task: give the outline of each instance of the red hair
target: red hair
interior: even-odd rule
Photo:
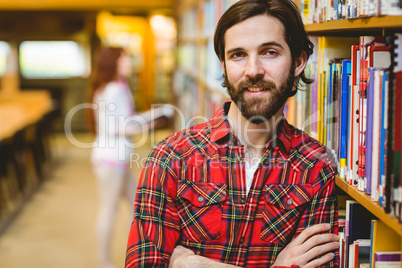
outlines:
[[[118,79],[117,64],[118,60],[124,52],[124,49],[120,47],[101,47],[96,56],[94,62],[88,88],[87,100],[89,103],[93,103],[94,96],[97,91],[101,92],[105,87],[108,83]],[[96,134],[96,126],[93,109],[86,109],[86,117],[89,129],[94,134]]]

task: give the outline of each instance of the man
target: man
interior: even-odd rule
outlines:
[[[222,17],[218,23],[215,34],[215,50],[221,62],[224,73],[224,85],[228,90],[231,100],[209,121],[174,134],[157,144],[150,154],[142,174],[142,181],[137,191],[134,219],[129,237],[126,261],[126,267],[246,267],[301,266],[306,267],[333,266],[337,264],[338,233],[336,198],[334,191],[334,177],[336,172],[331,159],[323,146],[303,132],[290,126],[283,117],[283,108],[288,97],[296,93],[299,78],[307,83],[312,82],[304,76],[304,69],[313,47],[306,35],[298,10],[290,0],[241,0],[232,6]]]

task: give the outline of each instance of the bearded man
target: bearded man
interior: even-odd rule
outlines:
[[[334,191],[334,180],[336,172],[333,161],[325,147],[305,133],[288,124],[283,115],[285,101],[296,93],[299,80],[312,83],[303,72],[314,47],[307,36],[299,12],[291,0],[240,0],[225,12],[218,23],[214,36],[215,51],[221,62],[224,75],[223,86],[227,88],[231,98],[208,122],[183,130],[168,137],[154,147],[143,170],[141,181],[138,188],[133,221],[128,242],[126,267],[314,267],[322,266],[333,267],[338,263],[338,229],[336,199]]]

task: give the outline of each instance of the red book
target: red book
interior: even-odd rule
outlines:
[[[350,139],[351,155],[350,160],[348,165],[350,169],[349,178],[349,184],[356,186],[358,185],[358,151],[359,147],[358,145],[359,123],[358,119],[359,115],[359,80],[358,80],[360,72],[360,54],[359,45],[353,45],[351,48],[351,66],[352,70],[351,72],[352,86],[351,84],[353,94],[351,95],[352,99],[350,102],[351,106],[351,135]]]
[[[364,185],[365,163],[365,138],[366,126],[367,104],[367,90],[368,74],[369,58],[368,47],[373,46],[385,46],[385,38],[382,36],[361,36],[359,44],[360,48],[360,73],[359,96],[359,125],[358,150],[359,154],[358,159],[358,174],[359,178],[358,189],[364,192]]]

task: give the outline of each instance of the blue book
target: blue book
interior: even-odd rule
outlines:
[[[353,143],[352,141],[353,137],[353,125],[354,123],[352,117],[353,119],[353,95],[354,93],[352,83],[352,75],[348,75],[348,93],[349,91],[348,100],[348,108],[347,129],[347,162],[346,164],[347,168],[347,172],[346,176],[348,183],[351,178],[352,174],[351,173],[353,163],[352,161],[354,148],[352,147]]]
[[[366,134],[365,139],[366,149],[366,158],[365,156],[366,161],[364,173],[364,179],[365,181],[364,186],[365,184],[364,190],[367,194],[371,194],[371,172],[372,160],[373,128],[373,117],[374,97],[373,99],[374,93],[374,74],[375,68],[371,67],[368,67],[368,73],[367,96],[367,103]]]
[[[384,71],[383,77],[381,105],[381,113],[380,140],[380,150],[379,183],[380,187],[379,196],[379,204],[384,207],[385,206],[384,197],[384,191],[386,171],[387,151],[386,149],[387,145],[387,140],[388,118],[388,109],[387,111],[388,103],[388,73]]]
[[[346,177],[346,167],[347,145],[348,123],[348,116],[349,110],[348,106],[349,92],[348,93],[349,87],[349,78],[351,74],[351,60],[342,60],[342,76],[341,99],[341,110],[340,133],[340,140],[341,138],[340,145],[340,178],[345,179]]]

